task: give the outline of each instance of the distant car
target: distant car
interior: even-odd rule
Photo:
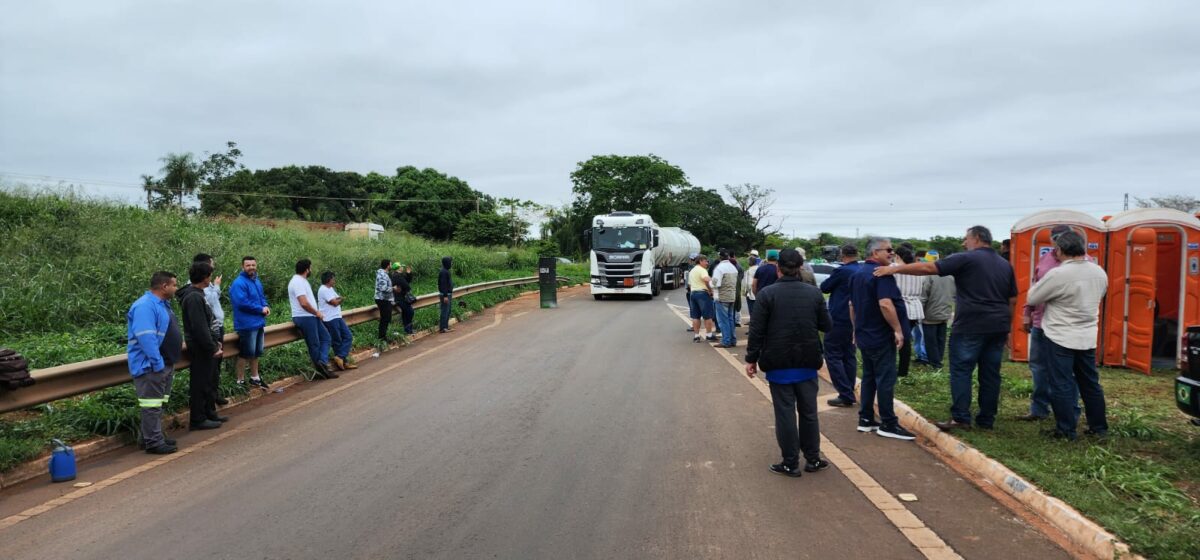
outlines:
[[[815,279],[819,287],[831,274],[835,270],[841,266],[840,263],[814,263],[812,265]]]
[[[569,258],[561,257],[557,257],[557,261],[560,263],[565,264],[572,264],[573,260],[572,262]]]

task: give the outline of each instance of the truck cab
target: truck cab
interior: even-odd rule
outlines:
[[[654,222],[649,215],[626,212],[614,212],[610,214],[595,216],[591,228],[586,234],[590,241],[591,291],[597,300],[608,294],[638,294],[648,298],[657,294],[661,287],[661,279],[656,278],[653,249],[658,246],[659,240]]]

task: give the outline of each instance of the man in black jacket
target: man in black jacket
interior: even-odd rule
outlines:
[[[182,329],[191,359],[189,396],[191,408],[189,426],[191,430],[203,430],[219,428],[228,418],[217,415],[215,399],[218,368],[222,351],[218,332],[214,326],[213,316],[206,300],[204,291],[210,283],[213,267],[208,262],[198,261],[193,263],[189,271],[190,285],[178,290],[177,294],[182,312]]]
[[[404,333],[409,336],[414,334],[413,322],[415,314],[414,308],[408,298],[412,292],[411,283],[413,279],[411,266],[402,265],[399,261],[393,263],[390,276],[393,286],[395,305],[400,310]]]
[[[753,379],[760,365],[769,383],[774,408],[777,440],[781,449],[783,462],[769,466],[772,472],[791,477],[801,477],[800,460],[801,451],[805,458],[804,472],[815,472],[828,468],[829,463],[820,457],[818,416],[816,400],[818,391],[817,371],[823,364],[823,350],[818,332],[829,332],[831,324],[824,297],[818,288],[801,281],[802,258],[796,250],[783,250],[779,256],[779,281],[758,291],[749,330],[746,358],[746,374]]]
[[[451,269],[452,261],[451,257],[447,256],[442,259],[442,268],[439,272],[438,285],[439,292],[440,312],[439,333],[444,333],[451,332],[449,322],[451,314],[454,285],[451,275]]]

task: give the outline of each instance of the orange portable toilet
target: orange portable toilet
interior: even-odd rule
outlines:
[[[1040,257],[1054,249],[1049,234],[1056,225],[1067,225],[1087,240],[1087,253],[1103,267],[1105,254],[1106,226],[1101,220],[1085,213],[1072,210],[1057,209],[1037,212],[1018,221],[1011,230],[1011,260],[1018,288],[1017,306],[1013,318],[1011,359],[1015,361],[1029,361],[1030,336],[1022,330],[1022,313],[1029,290],[1034,282],[1036,265]]]
[[[1109,289],[1106,300],[1103,361],[1105,365],[1122,366],[1148,373],[1152,367],[1168,368],[1180,367],[1184,349],[1181,341],[1188,326],[1200,326],[1200,218],[1172,209],[1149,208],[1126,211],[1107,220]]]

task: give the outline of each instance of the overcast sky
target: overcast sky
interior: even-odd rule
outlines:
[[[185,2],[7,2],[0,24],[0,172],[82,179],[94,193],[140,199],[139,175],[156,172],[164,153],[220,151],[228,139],[239,142],[249,168],[312,163],[340,170],[392,172],[399,166],[433,167],[466,180],[481,192],[557,204],[571,200],[569,172],[593,154],[657,154],[682,167],[695,185],[710,187],[749,182],[776,189],[784,234],[877,232],[898,235],[960,234],[967,226],[982,222],[1002,236],[1020,216],[1043,207],[1071,207],[1098,215],[1120,212],[1123,194],[1200,193],[1200,10],[1194,2],[1005,1],[1001,2],[387,2]]]

